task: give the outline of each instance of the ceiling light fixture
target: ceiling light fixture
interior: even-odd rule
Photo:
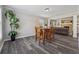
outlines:
[[[48,11],[49,11],[49,8],[46,8],[43,10]]]

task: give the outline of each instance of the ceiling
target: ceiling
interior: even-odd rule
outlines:
[[[66,14],[72,12],[77,11],[79,6],[75,5],[7,5],[7,7],[9,7],[15,10],[16,11],[25,13],[38,16],[42,16],[47,17],[61,15]],[[46,11],[45,8],[49,8],[49,11]]]

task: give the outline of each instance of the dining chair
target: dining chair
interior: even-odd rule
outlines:
[[[35,27],[35,33],[36,41],[39,41],[39,45],[42,40],[43,44],[45,40],[43,39],[45,39],[44,34],[44,30],[40,27]]]
[[[50,42],[52,42],[52,41],[54,38],[54,28],[50,27],[50,28],[45,30],[46,34],[46,40]]]

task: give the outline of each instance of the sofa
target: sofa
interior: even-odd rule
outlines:
[[[69,35],[69,28],[63,27],[55,27],[55,33],[57,34],[68,35]]]

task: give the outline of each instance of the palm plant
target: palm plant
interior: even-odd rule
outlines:
[[[11,30],[8,34],[11,38],[12,41],[14,41],[17,34],[17,31],[16,31],[19,27],[19,23],[18,25],[19,20],[16,16],[12,10],[7,10],[5,13],[6,18],[9,20],[10,24]]]

